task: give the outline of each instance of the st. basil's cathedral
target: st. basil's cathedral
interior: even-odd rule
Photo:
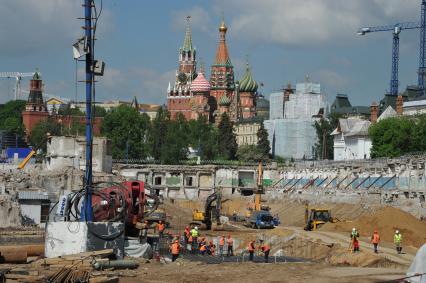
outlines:
[[[210,83],[206,78],[203,66],[197,73],[196,49],[193,47],[190,24],[188,16],[183,46],[179,50],[179,67],[176,73],[176,79],[173,86],[169,83],[167,91],[167,107],[172,119],[176,119],[177,113],[182,113],[187,120],[198,119],[199,116],[206,116],[210,122],[217,123],[223,113],[227,113],[232,122],[236,122],[245,119],[255,118],[256,114],[256,99],[258,86],[257,82],[253,79],[250,69],[247,63],[245,74],[239,82],[234,80],[233,66],[230,59],[228,49],[226,43],[226,36],[227,28],[223,19],[219,28],[219,42],[214,63],[211,67]]]

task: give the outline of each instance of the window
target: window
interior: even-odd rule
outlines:
[[[186,186],[193,186],[193,177],[192,176],[188,176],[187,178],[186,176]]]
[[[159,177],[155,177],[154,180],[154,185],[161,185],[162,184],[162,180],[161,176],[157,176]]]

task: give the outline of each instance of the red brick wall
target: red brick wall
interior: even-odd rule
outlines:
[[[41,112],[27,111],[23,111],[22,113],[23,123],[25,127],[26,134],[28,137],[31,133],[31,132],[35,125],[42,121],[47,119],[48,117],[48,112]]]

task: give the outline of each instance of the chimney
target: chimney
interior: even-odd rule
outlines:
[[[371,114],[370,119],[371,123],[376,123],[378,118],[378,106],[376,102],[373,102],[370,107]]]
[[[396,102],[396,111],[398,116],[399,116],[403,115],[403,97],[400,95],[398,95]]]

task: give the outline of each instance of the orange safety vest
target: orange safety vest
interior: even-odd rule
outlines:
[[[221,237],[219,241],[219,245],[222,246],[224,246],[225,242],[225,241],[224,237]]]
[[[191,234],[188,239],[188,243],[192,243],[193,242],[193,238]]]
[[[185,234],[189,239],[190,234],[190,230],[189,229],[185,229]]]
[[[261,248],[263,252],[266,252],[270,250],[270,249],[269,245],[266,244],[261,247]]]
[[[372,237],[372,243],[374,244],[378,244],[380,240],[380,237],[378,233],[374,233]]]
[[[179,243],[173,243],[171,247],[171,253],[174,255],[178,255],[179,253],[180,247]]]
[[[165,227],[166,226],[162,223],[159,223],[158,225],[158,229],[160,232],[164,231]]]
[[[227,241],[228,246],[233,246],[233,239],[232,238],[228,238]]]
[[[251,252],[253,252],[255,249],[254,243],[252,242],[250,242],[248,246],[248,250]]]
[[[203,245],[200,247],[200,251],[206,251],[206,247],[207,246]]]

